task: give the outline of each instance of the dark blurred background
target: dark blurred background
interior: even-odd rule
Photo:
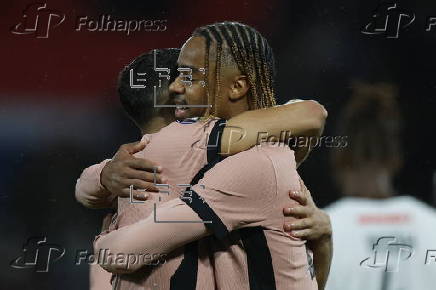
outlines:
[[[436,29],[426,32],[428,16],[436,16],[436,1],[398,1],[399,7],[417,16],[413,24],[400,31],[399,38],[388,38],[384,35],[366,35],[361,32],[378,6],[378,1],[333,0],[329,1],[259,1],[168,1],[114,0],[46,1],[47,9],[65,14],[65,22],[51,29],[47,38],[13,34],[10,30],[23,20],[23,11],[32,0],[3,0],[0,5],[0,53],[1,57],[0,84],[0,237],[0,289],[86,289],[88,283],[87,264],[75,265],[76,250],[91,249],[92,239],[99,229],[103,211],[87,210],[74,200],[75,181],[85,167],[111,157],[120,144],[138,140],[139,132],[122,111],[115,88],[118,73],[124,65],[143,52],[155,48],[180,47],[196,27],[217,21],[236,20],[253,26],[267,37],[275,51],[278,69],[277,92],[281,103],[293,98],[310,98],[320,101],[330,113],[324,135],[335,135],[336,115],[351,95],[351,81],[388,82],[396,85],[403,118],[403,143],[406,163],[396,180],[396,188],[400,194],[410,194],[434,206],[435,159],[432,148],[433,144],[436,83]],[[329,148],[321,147],[303,164],[300,171],[319,206],[325,206],[339,198],[337,187],[334,183],[329,164]],[[83,16],[95,19],[109,13],[113,19],[165,19],[167,29],[162,32],[135,32],[75,31],[77,18]],[[65,255],[50,266],[49,272],[35,272],[35,268],[19,269],[10,266],[11,261],[23,255],[23,246],[29,237],[47,236],[47,242],[65,249]]]

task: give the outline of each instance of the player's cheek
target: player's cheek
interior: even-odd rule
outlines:
[[[207,105],[208,100],[207,99],[207,92],[205,88],[198,84],[193,84],[189,89],[189,95],[191,99],[190,102],[191,100],[190,104],[203,105]]]
[[[189,106],[190,105],[197,104],[195,103],[196,97],[196,90],[194,85],[190,85],[192,86],[186,86],[185,89],[185,94],[186,100]]]

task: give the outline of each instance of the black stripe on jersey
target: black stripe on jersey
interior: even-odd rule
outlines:
[[[198,241],[195,241],[185,246],[184,257],[178,268],[170,280],[170,290],[195,290],[197,281],[198,269]],[[219,153],[221,145],[221,137],[226,121],[221,119],[216,121],[209,136],[207,151],[207,164],[202,168],[198,172],[191,181],[191,185],[197,184],[200,179],[203,178],[205,172],[212,168],[214,165],[223,159]],[[192,208],[204,221],[212,221],[212,224],[220,222],[224,228],[217,227],[218,232],[225,230],[228,233],[227,229],[221,221],[212,210],[209,206],[200,205],[204,203],[197,194],[193,190],[192,192],[193,203],[195,199],[196,208],[199,209],[199,212]],[[206,226],[211,224],[205,223]],[[190,206],[192,204],[186,203]]]
[[[251,228],[245,228],[239,230],[244,247],[246,252],[250,290],[272,290],[276,289],[275,279],[271,255],[264,232],[262,227],[255,227]]]
[[[170,280],[170,290],[192,290],[196,289],[198,269],[198,241],[195,241],[185,246],[184,257],[181,263],[173,275]]]
[[[227,121],[223,119],[219,119],[219,120],[215,122],[214,126],[212,129],[208,139],[207,154],[207,159],[208,163],[218,162],[222,160],[222,158],[220,154],[221,142],[222,135],[226,122]]]
[[[221,139],[222,133],[226,123],[226,120],[220,118],[214,125],[211,131],[208,142],[207,149],[207,164],[197,172],[197,173],[192,179],[190,184],[193,185],[197,184],[199,180],[203,178],[204,174],[215,165],[215,164],[224,159],[219,153],[221,145]]]
[[[227,228],[218,216],[208,204],[193,190],[191,190],[192,194],[191,198],[193,198],[191,202],[183,200],[203,221],[212,221],[209,223],[203,223],[207,228],[212,231],[214,236],[219,240],[222,240],[228,236],[229,232]]]
[[[183,201],[196,212],[203,221],[211,221],[211,223],[205,223],[206,227],[213,232],[216,237],[220,240],[227,236],[229,232],[226,227],[215,213],[209,206],[195,191],[191,189],[192,195],[192,201],[190,202]],[[219,153],[221,145],[221,136],[227,120],[221,119],[216,121],[209,136],[207,151],[207,158],[208,162],[194,177],[191,182],[191,185],[197,184],[200,179],[203,178],[205,172],[212,168],[220,161],[224,159]]]

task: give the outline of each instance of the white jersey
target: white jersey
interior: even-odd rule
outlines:
[[[346,197],[336,202],[325,209],[331,218],[333,234],[333,243],[334,251],[331,270],[326,289],[331,290],[432,290],[436,289],[436,210],[412,197],[394,197],[382,200]]]

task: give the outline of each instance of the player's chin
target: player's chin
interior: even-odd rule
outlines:
[[[201,108],[191,108],[190,113],[190,118],[197,117],[203,117],[205,115],[206,109],[207,108],[203,108],[199,107]]]
[[[183,120],[187,118],[190,118],[191,114],[191,110],[190,108],[182,107],[176,107],[174,113],[174,117],[175,115],[176,120]]]

